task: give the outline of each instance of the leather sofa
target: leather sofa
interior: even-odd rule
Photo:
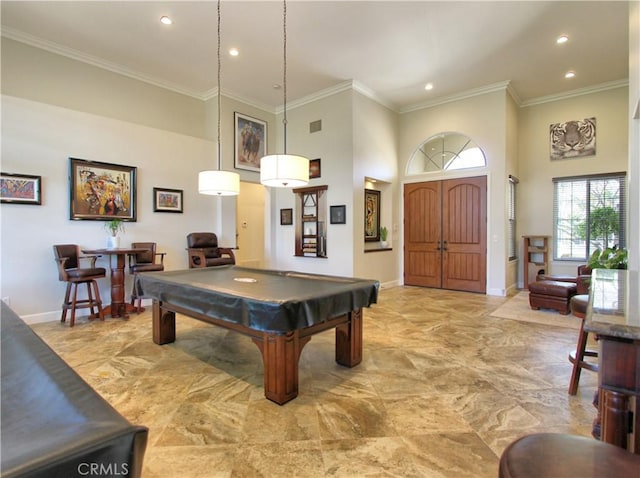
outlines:
[[[0,473],[3,478],[26,477],[122,476],[141,477],[143,457],[146,448],[148,432],[146,427],[132,425],[96,392],[23,322],[14,311],[2,301],[1,310],[1,380],[2,390],[1,413],[1,454]]]
[[[218,239],[215,233],[207,232],[195,232],[187,235],[187,246],[189,264],[189,268],[201,268],[235,264],[235,256],[232,249],[218,246]]]

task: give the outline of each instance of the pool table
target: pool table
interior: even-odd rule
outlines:
[[[263,360],[265,397],[281,405],[298,396],[298,362],[302,350],[314,334],[334,328],[336,332],[335,356],[338,364],[352,368],[362,361],[362,308],[377,302],[379,282],[372,280],[284,271],[264,270],[230,265],[226,266],[163,272],[141,273],[135,278],[139,296],[153,298],[153,341],[160,345],[175,342],[175,313],[181,314],[250,336],[260,350]]]

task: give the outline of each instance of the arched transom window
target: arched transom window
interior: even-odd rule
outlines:
[[[482,167],[486,165],[486,159],[482,150],[468,137],[460,133],[448,132],[433,136],[420,145],[410,158],[407,168],[407,175],[412,175],[445,170],[453,170]]]

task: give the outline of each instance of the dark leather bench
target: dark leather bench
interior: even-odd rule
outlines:
[[[148,431],[146,427],[132,425],[102,398],[19,318],[3,301],[1,307],[1,382],[2,390],[1,413],[1,456],[0,473],[3,478],[22,477],[128,476],[137,477],[141,476],[143,457],[146,447]]]
[[[554,309],[564,315],[570,314],[570,299],[577,294],[577,288],[576,283],[557,281],[542,280],[544,281],[536,281],[529,284],[529,302],[531,308],[537,310],[541,308]]]

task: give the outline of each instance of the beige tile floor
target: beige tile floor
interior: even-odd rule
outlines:
[[[335,364],[333,330],[313,337],[300,358],[300,395],[282,407],[263,397],[261,355],[249,338],[181,316],[177,319],[177,342],[160,347],[152,343],[150,309],[127,320],[108,319],[104,322],[80,320],[73,329],[59,323],[36,324],[32,328],[127,419],[150,428],[143,474],[144,478],[249,477],[496,477],[500,453],[516,437],[540,431],[565,432],[589,436],[595,411],[591,403],[597,382],[594,374],[584,371],[577,397],[566,394],[571,369],[566,354],[576,345],[576,330],[493,318],[488,315],[508,299],[504,298],[423,288],[400,287],[381,290],[378,304],[365,311],[363,364],[349,370]]]

